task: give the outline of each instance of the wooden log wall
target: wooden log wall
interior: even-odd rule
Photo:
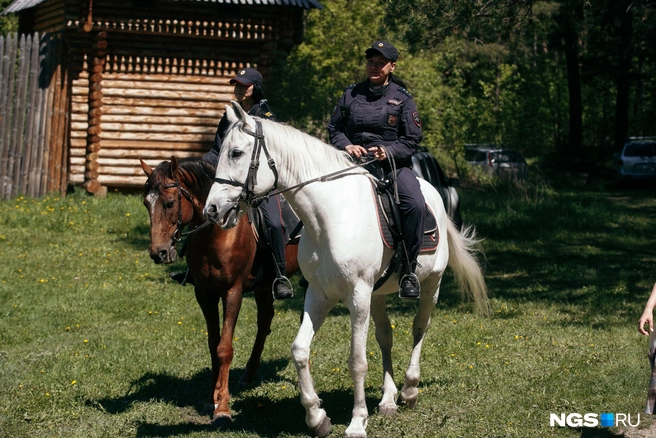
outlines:
[[[150,9],[137,7],[138,2],[126,0],[94,0],[91,15],[86,7],[88,0],[48,0],[35,10],[35,26],[49,29],[63,23],[63,36],[67,50],[70,108],[68,182],[83,186],[92,193],[101,193],[104,187],[140,187],[145,178],[139,164],[140,157],[153,166],[173,155],[179,158],[202,155],[211,147],[219,120],[231,98],[233,89],[228,81],[243,67],[254,67],[265,73],[269,54],[283,38],[287,46],[297,30],[299,11],[277,6],[222,5],[214,2],[182,2],[171,0],[159,0]]]
[[[11,34],[6,37],[0,37],[0,198],[9,199],[21,195],[40,196],[57,191],[63,194],[66,186],[66,145],[65,141],[66,105],[62,76],[59,39],[50,35],[35,35],[21,35]]]

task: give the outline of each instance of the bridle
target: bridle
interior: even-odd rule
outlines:
[[[259,167],[259,161],[262,150],[265,153],[268,165],[274,175],[274,181],[273,188],[277,187],[278,177],[278,172],[274,162],[267,148],[262,130],[262,126],[260,121],[256,119],[256,131],[254,132],[246,128],[242,125],[240,129],[244,133],[254,137],[254,144],[247,176],[245,182],[241,182],[215,177],[214,180],[215,183],[226,184],[242,188],[242,192],[239,199],[249,205],[253,205],[259,198],[255,197],[254,189],[257,182],[257,174]],[[233,208],[236,209],[238,205],[238,201]]]
[[[337,175],[342,174],[358,167],[362,167],[375,161],[375,159],[365,160],[356,165],[309,180],[281,190],[276,189],[278,181],[278,172],[275,163],[270,154],[267,148],[262,130],[262,126],[260,120],[255,120],[256,124],[256,133],[242,126],[240,129],[244,133],[254,137],[254,145],[248,173],[245,182],[241,182],[215,177],[214,183],[226,184],[242,188],[242,192],[239,199],[231,209],[237,210],[239,204],[239,200],[243,201],[249,206],[257,205],[262,201],[279,194],[302,187],[309,184],[320,181],[324,181]],[[263,196],[255,197],[254,188],[257,183],[257,179],[256,175],[259,167],[259,158],[262,151],[266,154],[268,165],[274,175],[274,180],[273,189]]]
[[[177,218],[176,229],[173,234],[172,240],[174,245],[185,237],[192,235],[196,233],[210,224],[210,222],[206,221],[201,225],[192,230],[185,232],[181,231],[184,229],[182,218],[182,202],[181,200],[183,195],[192,205],[192,209],[194,204],[193,197],[189,191],[182,187],[176,176],[174,182],[166,185],[162,185],[160,189],[177,188],[178,211]]]

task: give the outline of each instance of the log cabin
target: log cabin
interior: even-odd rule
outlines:
[[[139,164],[139,158],[154,166],[174,155],[179,158],[201,156],[211,147],[219,120],[232,95],[233,88],[228,81],[243,67],[253,67],[261,71],[266,81],[268,62],[277,50],[288,52],[303,39],[303,11],[323,7],[315,0],[15,0],[2,13],[18,13],[19,33],[37,32],[55,36],[57,43],[48,50],[57,50],[57,67],[51,76],[51,86],[56,88],[52,102],[52,117],[47,126],[51,155],[60,160],[60,179],[70,185],[83,186],[88,192],[101,196],[110,188],[135,188],[143,185],[145,178]]]

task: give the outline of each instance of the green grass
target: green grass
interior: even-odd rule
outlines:
[[[650,370],[646,356],[647,343],[634,327],[656,277],[654,230],[656,226],[656,202],[653,189],[616,192],[598,185],[587,188],[555,188],[534,182],[525,186],[495,186],[460,191],[464,221],[475,224],[486,252],[486,274],[494,316],[486,319],[471,313],[471,305],[461,303],[450,273],[446,276],[423,351],[421,393],[416,410],[401,409],[396,417],[382,418],[374,415],[380,394],[380,353],[370,330],[367,400],[370,412],[368,437],[539,437],[617,436],[624,429],[549,428],[549,413],[617,412],[636,416],[643,411]],[[184,265],[155,266],[147,256],[149,222],[139,196],[110,193],[107,199],[98,199],[77,191],[65,198],[17,199],[0,203],[0,437],[216,437],[202,406],[209,393],[210,374],[204,322],[190,286],[181,287],[169,280],[167,273]],[[228,437],[301,437],[307,432],[290,352],[302,306],[301,298],[276,303],[276,317],[264,354],[258,384],[240,389],[237,385],[255,335],[255,305],[251,295],[246,296],[235,335],[235,357],[231,375],[233,424],[218,435]],[[343,435],[352,410],[352,387],[347,368],[349,325],[345,308],[335,308],[312,344],[312,369],[315,386],[333,423],[333,436]],[[395,376],[399,387],[409,355],[414,304],[388,297],[389,310],[394,329]],[[643,429],[653,421],[642,415]]]

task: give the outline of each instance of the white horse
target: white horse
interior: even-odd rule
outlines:
[[[365,437],[368,418],[364,384],[367,367],[366,343],[370,314],[375,322],[376,338],[381,348],[384,372],[379,414],[390,415],[397,411],[397,388],[394,382],[391,352],[393,335],[385,304],[386,295],[397,292],[399,278],[396,273],[381,287],[374,292],[373,287],[393,256],[393,251],[384,246],[380,236],[371,176],[366,170],[354,166],[345,153],[289,126],[250,116],[235,102],[226,107],[230,127],[222,143],[215,180],[205,206],[206,217],[224,228],[235,226],[239,215],[249,208],[253,196],[263,196],[275,187],[285,191],[286,198],[305,225],[297,252],[300,267],[309,284],[306,294],[302,323],[292,347],[292,357],[297,370],[302,404],[306,410],[306,423],[316,436],[323,437],[330,433],[331,423],[314,388],[309,366],[311,341],[332,308],[341,300],[349,310],[352,332],[350,353],[348,364],[354,387],[354,405],[351,421],[345,433],[348,438]],[[441,280],[447,265],[451,266],[462,290],[471,293],[479,311],[488,313],[487,291],[482,272],[474,255],[478,245],[470,229],[459,232],[447,216],[439,193],[428,183],[420,179],[422,192],[438,222],[439,242],[436,251],[420,253],[416,272],[422,289],[413,326],[414,346],[398,401],[412,407],[417,404],[421,346],[430,323],[431,313],[437,301]],[[319,177],[339,171],[343,172],[325,179]]]

